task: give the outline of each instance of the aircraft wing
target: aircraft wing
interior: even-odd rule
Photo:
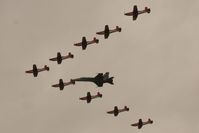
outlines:
[[[103,73],[98,73],[98,74],[95,78],[95,82],[94,82],[98,87],[102,87],[103,85],[103,81],[102,83],[103,79]]]
[[[109,114],[113,114],[114,112],[114,110],[106,112]]]
[[[136,20],[138,16],[139,15],[133,15],[133,20]]]
[[[87,100],[87,97],[80,97],[82,98],[78,98],[81,100]]]
[[[107,39],[109,37],[110,31],[108,34],[104,34],[104,38]]]
[[[101,32],[98,32],[95,34],[102,35],[106,33],[103,31],[99,31]]]
[[[51,86],[53,87],[59,87],[59,84],[55,84],[53,85]]]
[[[27,71],[25,72],[27,73],[33,73],[33,70],[29,70]]]
[[[57,58],[56,57],[54,58],[48,59],[52,61],[57,61]]]
[[[103,80],[107,80],[109,77],[109,72],[106,72],[103,76]]]
[[[101,79],[103,77],[103,73],[98,73],[96,77],[95,78],[97,79]]]

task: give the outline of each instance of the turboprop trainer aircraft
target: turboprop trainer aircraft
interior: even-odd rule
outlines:
[[[97,97],[102,98],[102,94],[99,92],[95,95],[92,96],[90,92],[87,92],[87,96],[85,97],[78,98],[81,100],[86,100],[88,104],[89,103],[90,103],[92,99],[99,98]]]
[[[75,82],[76,81],[70,80],[70,82],[63,82],[63,80],[61,79],[59,79],[59,83],[57,84],[52,85],[52,87],[59,87],[61,91],[62,90],[65,88],[63,87],[71,84],[73,84],[74,86]]]
[[[148,121],[144,122],[143,123],[142,119],[138,119],[140,120],[136,123],[130,125],[132,126],[135,126],[139,128],[137,129],[141,129],[143,125],[150,124],[154,123],[153,122],[149,117]]]
[[[68,55],[64,56],[63,57],[59,51],[57,54],[57,57],[49,59],[51,61],[57,61],[57,64],[61,64],[62,62],[62,60],[70,58],[74,58],[74,55],[69,52]]]
[[[115,29],[109,29],[109,26],[107,25],[105,25],[104,31],[96,32],[96,34],[100,35],[104,35],[104,38],[107,39],[111,33],[117,32],[121,32],[122,28],[118,26],[117,25]]]
[[[114,114],[114,116],[116,116],[120,113],[125,111],[129,111],[129,108],[126,106],[125,105],[123,109],[118,109],[117,105],[116,107],[115,105],[114,110],[106,112],[109,114]]]
[[[146,7],[144,8],[146,9],[138,11],[137,5],[134,5],[133,11],[132,12],[124,13],[124,15],[128,16],[132,16],[133,20],[136,20],[138,16],[139,15],[145,13],[150,13],[151,12],[150,8]]]
[[[26,73],[33,73],[33,76],[36,77],[37,77],[38,73],[44,71],[49,71],[49,67],[46,65],[45,64],[44,68],[39,68],[41,69],[37,68],[36,64],[33,64],[33,69],[31,70],[26,71]]]
[[[97,76],[93,77],[83,77],[75,79],[71,79],[75,81],[75,82],[78,81],[87,82],[91,82],[95,83],[98,87],[102,87],[104,83],[108,83],[113,85],[114,83],[113,82],[113,78],[115,77],[109,77],[109,72],[104,73],[106,74],[100,73],[98,73]]]
[[[96,43],[99,43],[99,40],[94,37],[92,41],[88,41],[87,42],[86,37],[82,37],[82,42],[79,43],[75,43],[74,46],[81,46],[83,51],[84,50],[87,48],[87,44],[88,45]]]

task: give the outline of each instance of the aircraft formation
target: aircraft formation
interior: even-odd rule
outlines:
[[[64,87],[70,85],[75,85],[77,81],[78,82],[90,82],[94,83],[97,87],[104,87],[102,86],[106,83],[113,85],[114,85],[113,80],[114,77],[109,77],[109,72],[105,72],[103,75],[103,73],[99,73],[94,77],[83,77],[72,79],[69,81],[64,82],[63,79],[59,79],[58,83],[52,85],[52,87],[60,88],[58,89],[61,91],[63,91]],[[138,16],[141,14],[146,13],[150,13],[151,11],[151,9],[147,7],[144,8],[144,10],[138,10],[138,9],[137,5],[134,5],[133,10],[134,11],[130,12],[124,13],[125,16],[132,16],[132,20],[134,21],[137,20]],[[105,25],[103,31],[96,32],[97,35],[103,35],[104,37],[104,39],[108,39],[110,35],[110,34],[123,31],[122,30],[122,28],[118,26],[115,27],[115,29],[110,29],[108,25]],[[86,50],[88,45],[94,44],[98,44],[100,40],[95,37],[93,37],[93,40],[89,41],[88,41],[85,36],[83,36],[81,42],[79,42],[72,45],[79,47],[83,48],[82,49],[82,50]],[[49,61],[56,61],[59,65],[61,64],[63,60],[69,59],[73,59],[75,57],[74,56],[71,52],[67,53],[69,54],[64,56],[59,52],[57,52],[57,56],[49,59]],[[37,77],[39,72],[45,71],[49,71],[50,70],[49,66],[45,65],[44,66],[43,68],[37,68],[36,64],[33,64],[32,69],[33,70],[28,70],[24,73],[33,74],[34,77]],[[80,97],[79,100],[86,101],[89,105],[93,99],[97,99],[102,98],[102,94],[99,92],[96,93],[98,94],[93,95],[92,96],[90,92],[87,92],[86,96]],[[129,112],[130,109],[126,106],[123,107],[125,108],[120,108],[120,109],[116,106],[114,106],[114,109],[105,113],[109,114],[113,114],[116,118],[119,114],[120,113],[125,112]],[[153,119],[152,121],[149,117],[148,120],[144,122],[140,118],[137,122],[130,125],[136,127],[139,129],[141,129],[144,125],[151,124],[153,123]]]

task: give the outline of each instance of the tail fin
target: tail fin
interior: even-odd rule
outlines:
[[[93,39],[93,40],[95,43],[99,43],[99,42],[98,38],[97,40],[95,36]]]
[[[74,85],[75,84],[75,80],[71,79],[70,82]]]
[[[126,106],[124,106],[124,109],[127,111],[129,111],[129,108]]]
[[[146,7],[145,6],[145,10],[148,14],[149,13],[151,12],[150,8]]]
[[[74,57],[73,53],[72,55],[70,51],[68,54],[68,55],[70,58],[74,58]]]
[[[102,95],[99,91],[97,94],[101,99]]]
[[[49,71],[51,69],[46,65],[44,66],[45,70]]]
[[[148,122],[148,123],[152,124],[153,122],[149,117]]]
[[[119,32],[121,32],[122,29],[120,28],[122,27],[116,26],[116,30]]]

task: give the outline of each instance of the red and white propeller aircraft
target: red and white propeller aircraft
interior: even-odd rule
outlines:
[[[107,39],[111,33],[117,32],[121,32],[122,28],[118,26],[117,25],[115,29],[109,29],[109,26],[107,25],[105,25],[104,31],[96,32],[96,34],[100,35],[104,35],[104,38]]]
[[[136,20],[138,16],[139,15],[145,13],[150,13],[151,11],[151,9],[147,7],[144,8],[146,9],[138,11],[137,5],[134,5],[133,11],[132,12],[124,13],[124,15],[128,16],[132,16],[133,20]]]
[[[51,61],[57,61],[57,64],[61,64],[62,63],[62,59],[63,60],[71,58],[74,58],[74,55],[69,52],[68,55],[64,56],[63,57],[59,51],[57,54],[57,57],[49,59]]]
[[[46,65],[42,68],[37,68],[36,64],[33,64],[33,69],[32,70],[24,71],[27,73],[32,73],[34,77],[37,77],[38,73],[44,71],[49,71],[49,67]]]
[[[97,97],[102,98],[102,94],[99,92],[95,95],[91,95],[91,93],[89,92],[87,92],[87,96],[85,97],[78,98],[81,100],[86,100],[88,104],[89,103],[90,103],[92,99],[99,98]]]
[[[63,79],[59,79],[59,83],[57,84],[52,85],[52,87],[59,87],[61,91],[62,90],[64,89],[64,86],[67,86],[72,84],[73,86],[75,83],[75,81],[71,79],[70,82],[63,82]]]
[[[129,108],[126,106],[125,105],[123,109],[118,109],[117,105],[116,107],[115,105],[114,110],[106,112],[109,114],[114,114],[114,116],[116,116],[120,113],[122,112],[129,111]]]
[[[87,48],[87,45],[94,44],[95,43],[99,43],[99,40],[94,37],[92,41],[88,41],[87,42],[86,37],[82,37],[82,42],[76,43],[75,42],[74,46],[81,46],[83,51],[84,50]]]
[[[150,124],[154,123],[153,122],[149,117],[148,121],[144,122],[143,123],[142,119],[138,119],[140,120],[136,123],[130,125],[133,126],[138,127],[138,129],[141,129],[143,125]]]

